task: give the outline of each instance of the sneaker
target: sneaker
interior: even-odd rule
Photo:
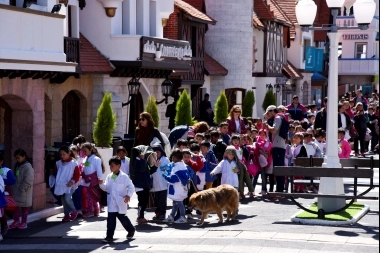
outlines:
[[[112,238],[107,238],[107,237],[103,239],[102,242],[105,243],[111,243],[115,240]]]
[[[156,221],[159,220],[159,216],[157,215],[156,215],[152,217],[152,220]]]
[[[187,223],[187,219],[183,216],[180,217],[180,218],[173,222],[176,223]]]
[[[76,219],[78,215],[78,211],[75,211],[71,212],[70,216],[70,220],[75,220]]]
[[[62,222],[70,222],[71,220],[69,215],[65,215],[63,219],[62,218]]]
[[[92,212],[86,212],[83,214],[83,218],[87,218],[95,216],[94,215],[94,213]]]
[[[266,195],[267,195],[267,191],[261,191],[259,194],[263,196]]]
[[[128,232],[127,236],[125,237],[128,239],[132,239],[134,236],[136,230],[131,231],[133,232]]]
[[[27,227],[27,223],[19,223],[21,224],[17,227],[20,229],[26,229]]]
[[[188,214],[187,215],[187,219],[193,219],[193,215],[190,213]]]
[[[165,220],[165,215],[161,215],[157,218],[162,221]]]
[[[162,221],[167,222],[174,222],[174,218],[170,215],[168,215],[168,217],[164,220]]]
[[[1,234],[2,236],[6,235],[6,234],[8,230],[8,226],[7,225],[3,227],[1,227]]]
[[[144,218],[139,218],[138,217],[137,222],[139,225],[148,223],[148,221]]]
[[[18,227],[20,224],[18,221],[14,221],[9,227],[9,229],[13,229]]]

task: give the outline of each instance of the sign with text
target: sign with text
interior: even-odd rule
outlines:
[[[368,40],[369,37],[368,34],[345,34],[341,36],[344,38],[342,39],[347,40]]]
[[[310,46],[306,48],[306,53],[305,70],[308,71],[317,72],[321,72],[323,69],[323,57],[324,51],[323,49],[319,49]]]

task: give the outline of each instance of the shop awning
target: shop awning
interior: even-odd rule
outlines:
[[[204,58],[204,62],[205,74],[209,76],[225,76],[228,74],[228,70],[224,67],[221,64],[206,53],[205,52]]]

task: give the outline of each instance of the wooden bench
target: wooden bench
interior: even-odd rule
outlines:
[[[370,169],[359,169],[356,164],[355,168],[348,168],[344,169],[340,168],[311,167],[274,167],[273,172],[274,176],[281,176],[290,177],[291,189],[291,193],[270,192],[268,196],[280,196],[290,198],[297,206],[306,211],[315,214],[317,214],[319,218],[324,218],[326,214],[330,214],[337,213],[343,211],[352,205],[356,199],[363,199],[378,200],[378,197],[366,196],[359,196],[357,193],[358,182],[358,178],[363,178],[372,179],[374,175],[374,171]],[[303,193],[294,193],[294,183],[293,176],[312,177],[320,177],[343,178],[352,178],[354,181],[354,190],[353,195],[344,195],[325,194]],[[312,197],[335,198],[341,198],[351,200],[345,206],[337,210],[326,212],[321,209],[317,212],[304,207],[304,206],[295,200],[296,197],[305,198]]]
[[[372,155],[369,159],[365,158],[356,158],[340,159],[340,163],[342,164],[343,168],[352,168],[356,166],[359,168],[367,168],[371,170],[375,168],[379,168],[379,160],[377,159],[375,160]],[[323,162],[324,162],[324,158],[315,158],[312,157],[308,158],[295,158],[295,166],[308,167],[315,167],[313,166],[321,167]],[[374,180],[373,177],[368,179],[361,179],[357,181],[357,186],[362,187],[369,187],[367,190],[359,194],[358,196],[364,196],[369,192],[376,187],[379,187],[379,180]],[[298,179],[294,180],[294,183],[299,184],[319,184],[320,180],[312,178],[308,179]],[[343,183],[349,186],[354,186],[354,179],[344,178]]]

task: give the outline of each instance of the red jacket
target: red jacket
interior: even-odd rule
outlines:
[[[186,164],[187,165],[195,172],[197,172],[204,168],[204,162],[202,160],[201,156],[197,156],[196,159],[196,161],[189,160]]]
[[[234,119],[228,118],[227,118],[226,122],[227,122],[229,126],[228,133],[230,135],[237,133],[237,129],[236,124]],[[241,118],[239,118],[240,124],[240,134],[245,134],[247,132],[245,126],[244,120]]]

